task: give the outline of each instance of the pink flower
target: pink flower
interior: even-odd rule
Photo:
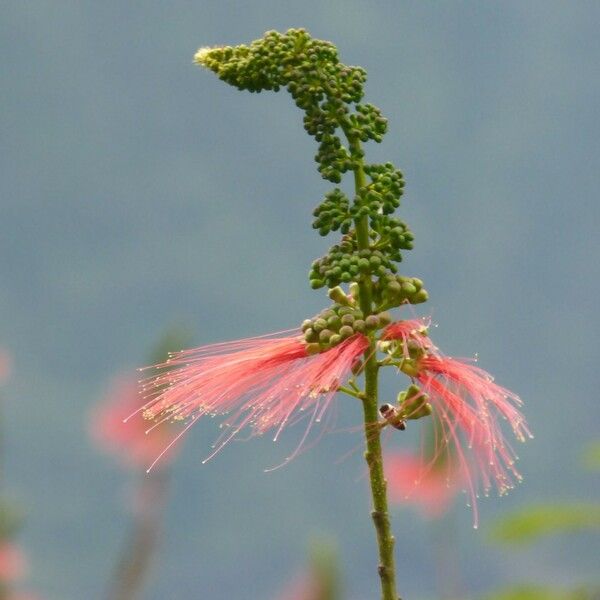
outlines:
[[[156,367],[169,369],[149,379],[143,388],[149,399],[143,410],[145,418],[158,421],[185,420],[188,426],[174,439],[172,444],[201,416],[228,415],[223,424],[226,429],[214,446],[215,450],[206,460],[210,459],[243,429],[248,426],[254,435],[262,434],[269,430],[275,430],[275,441],[285,426],[303,414],[309,416],[309,423],[301,443],[305,440],[311,425],[322,418],[340,384],[351,369],[354,360],[368,348],[369,342],[365,336],[358,334],[321,353],[309,354],[303,338],[296,331],[294,335],[281,337],[277,334],[206,346],[177,353],[166,363]]]
[[[320,587],[317,581],[312,577],[305,575],[305,576],[297,578],[288,586],[278,598],[278,600],[319,600],[322,594],[320,594]]]
[[[123,422],[126,418],[141,407],[143,400],[139,393],[139,385],[137,380],[132,377],[122,376],[113,383],[107,396],[101,404],[95,408],[90,420],[91,436],[101,448],[110,453],[117,455],[126,466],[137,468],[145,468],[157,454],[161,452],[170,440],[169,430],[163,428],[155,429],[148,432],[149,424],[140,419],[133,419]],[[169,459],[173,458],[175,453],[169,452]]]
[[[462,477],[453,461],[441,461],[429,460],[411,453],[390,453],[385,456],[386,473],[391,502],[402,503],[412,503],[426,517],[432,519],[441,517],[449,508],[453,499],[458,492]]]
[[[9,541],[4,541],[0,543],[0,584],[10,583],[19,580],[25,575],[27,568],[27,561],[21,549],[15,544]]]
[[[409,357],[411,348],[417,348],[423,351],[435,352],[437,349],[427,334],[431,321],[428,317],[421,319],[413,319],[400,321],[392,323],[385,329],[382,335],[382,340],[395,340],[401,342],[402,353],[404,357]]]
[[[521,477],[515,466],[516,455],[504,436],[498,418],[507,421],[517,439],[524,442],[527,437],[532,437],[524,418],[518,408],[523,404],[516,394],[496,384],[488,373],[468,360],[442,356],[433,344],[423,344],[422,333],[415,328],[407,335],[406,331],[411,328],[401,322],[390,325],[384,335],[386,339],[398,338],[403,346],[399,367],[420,384],[422,389],[428,394],[438,425],[441,429],[441,446],[436,452],[449,448],[455,455],[460,472],[465,474],[468,491],[475,510],[475,524],[477,524],[476,499],[480,488],[486,495],[494,485],[500,494],[507,492]],[[409,348],[409,356],[404,355],[404,347]]]
[[[6,349],[0,348],[0,383],[2,383],[8,379],[12,370],[12,358],[10,354]]]

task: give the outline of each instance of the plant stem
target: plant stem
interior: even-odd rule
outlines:
[[[108,600],[133,600],[141,594],[144,581],[157,547],[161,526],[162,514],[166,500],[167,486],[167,472],[157,471],[150,476],[144,474],[140,481],[134,523],[130,538],[117,565],[114,580],[109,591]]]
[[[388,512],[387,485],[384,474],[378,411],[378,375],[379,367],[376,354],[376,340],[371,336],[371,343],[365,354],[365,365],[364,369],[365,385],[363,396],[364,426],[366,445],[365,458],[368,466],[373,506],[372,516],[376,531],[379,554],[379,565],[378,570],[381,582],[381,600],[399,600],[395,582],[394,543]],[[360,307],[365,317],[372,313],[372,281],[370,277],[365,277],[359,283],[359,297]],[[365,216],[355,222],[356,235],[359,250],[369,248],[369,218]],[[359,162],[354,172],[356,194],[366,183],[362,161]],[[351,150],[356,156],[360,148],[360,141],[354,136],[349,136],[346,132]]]

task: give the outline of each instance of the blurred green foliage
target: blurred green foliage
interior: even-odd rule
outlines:
[[[560,533],[573,533],[584,530],[600,530],[600,504],[592,504],[567,503],[563,504],[548,504],[532,505],[503,517],[494,524],[491,533],[491,540],[498,542],[508,544],[526,545],[534,542],[544,536]]]
[[[579,589],[568,591],[556,590],[548,587],[528,585],[509,587],[504,590],[485,596],[484,600],[594,600],[600,597],[598,594],[600,590],[593,590]]]

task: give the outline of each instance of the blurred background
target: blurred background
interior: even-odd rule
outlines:
[[[482,499],[480,530],[472,530],[472,514],[461,498],[454,509],[457,556],[466,588],[474,598],[503,584],[530,581],[566,588],[596,577],[600,547],[597,532],[549,538],[522,550],[490,545],[486,526],[505,513],[540,500],[591,502],[598,498],[598,477],[579,468],[581,452],[598,435],[598,349],[600,133],[600,5],[594,1],[414,2],[348,0],[120,2],[22,0],[2,3],[0,23],[2,66],[0,129],[0,345],[12,353],[13,373],[2,390],[4,485],[28,514],[19,539],[30,561],[29,585],[47,600],[102,599],[129,525],[130,476],[89,441],[89,412],[107,393],[114,377],[147,363],[157,342],[170,326],[184,328],[195,345],[292,328],[328,303],[323,293],[308,289],[308,266],[332,242],[311,230],[311,212],[329,186],[316,172],[314,141],[304,134],[300,113],[285,94],[244,95],[191,64],[197,46],[248,43],[268,30],[301,27],[338,45],[343,63],[363,65],[368,73],[366,100],[379,106],[390,123],[383,145],[366,147],[368,160],[395,162],[408,180],[401,215],[416,233],[415,251],[405,254],[403,273],[423,278],[431,299],[418,313],[434,316],[436,341],[447,354],[479,357],[480,365],[522,396],[536,440],[518,449],[525,481],[507,497]],[[355,600],[376,597],[375,548],[361,447],[361,407],[340,397],[336,429],[286,467],[265,475],[264,468],[280,463],[302,434],[301,425],[275,444],[269,438],[230,444],[216,459],[202,466],[218,427],[210,418],[190,431],[173,466],[162,543],[143,597],[149,600],[201,598],[267,600],[304,564],[309,533],[335,535],[346,597]],[[409,509],[394,508],[399,587],[404,598],[437,598],[432,568],[435,551],[430,527]],[[416,433],[386,437],[388,447],[411,447]],[[405,383],[391,376],[382,388],[389,397]]]

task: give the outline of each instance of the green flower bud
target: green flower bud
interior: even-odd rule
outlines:
[[[330,339],[333,334],[333,332],[328,329],[323,329],[319,334],[319,342],[326,344],[330,341]]]
[[[313,330],[317,332],[318,333],[325,329],[327,326],[327,322],[325,319],[319,318],[314,321],[313,326]]]
[[[333,316],[327,319],[327,325],[329,329],[336,331],[341,327],[342,323],[340,318],[336,315]]]
[[[334,334],[330,337],[329,342],[330,346],[332,346],[332,347],[338,344],[342,341],[342,337],[338,334]]]
[[[365,319],[365,323],[367,330],[374,330],[378,328],[379,326],[379,318],[375,315],[370,315]]]
[[[361,333],[365,331],[366,327],[366,325],[365,321],[361,319],[358,319],[354,321],[353,325],[352,325],[354,330]]]
[[[311,343],[312,342],[316,342],[318,339],[318,334],[314,329],[310,328],[308,328],[304,333],[304,338],[307,342]]]
[[[316,343],[310,343],[306,345],[306,352],[308,355],[312,355],[317,354],[321,352],[321,348],[320,344]]]
[[[390,324],[393,320],[391,315],[389,312],[385,311],[386,312],[379,313],[378,315],[380,327],[385,327],[385,326]]]
[[[339,333],[342,339],[346,339],[354,335],[354,331],[353,328],[347,325],[345,325],[340,328]]]
[[[355,321],[355,317],[351,314],[345,314],[341,317],[341,321],[342,325],[347,325],[351,326],[354,322]]]
[[[312,321],[309,319],[307,319],[302,322],[301,329],[304,333],[305,332],[312,326]]]

